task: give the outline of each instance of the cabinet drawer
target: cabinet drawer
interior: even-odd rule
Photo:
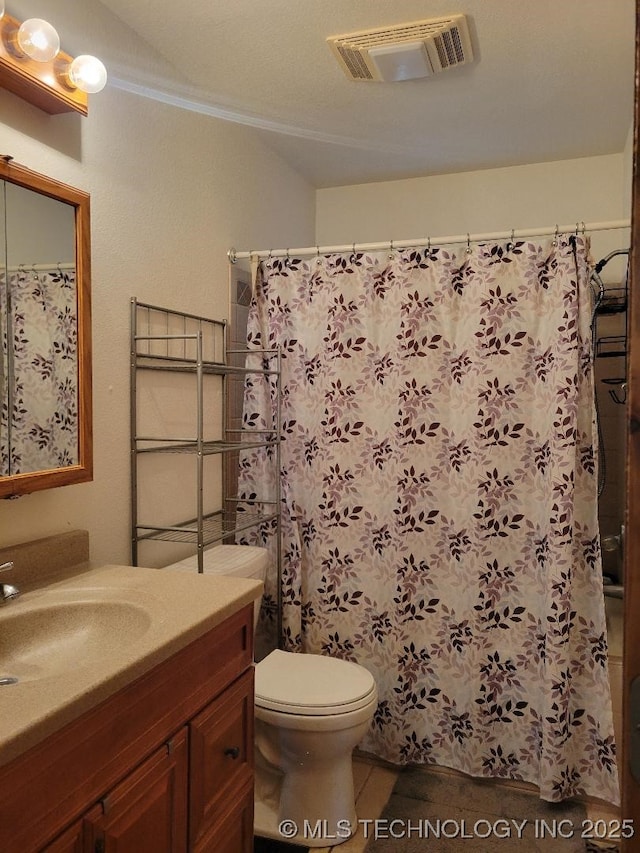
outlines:
[[[253,704],[254,700],[253,683],[254,673],[253,667],[242,676],[220,697],[209,705],[190,722],[190,796],[189,829],[190,846],[195,850],[201,849],[199,843],[228,810],[230,802],[236,801],[253,783],[254,762],[253,743]]]

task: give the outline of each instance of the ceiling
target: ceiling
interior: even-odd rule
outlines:
[[[149,53],[126,55],[103,46],[112,85],[252,126],[312,184],[321,187],[481,169],[622,152],[632,123],[635,0],[429,0],[227,0],[142,0],[94,0],[91,16],[84,1],[85,28],[97,30],[99,20],[135,31],[146,43]],[[475,62],[431,77],[395,83],[358,82],[347,79],[325,41],[328,36],[457,13],[467,15]],[[48,7],[52,16],[51,0],[8,0],[7,6]]]

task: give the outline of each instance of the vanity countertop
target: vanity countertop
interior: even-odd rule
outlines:
[[[32,589],[0,609],[0,677],[17,675],[18,683],[0,686],[0,766],[10,761],[141,676],[257,598],[262,591],[262,583],[250,579],[114,565],[85,570],[39,588]],[[20,647],[18,657],[12,657],[12,642]],[[41,639],[31,640],[34,624]],[[41,641],[52,631],[51,646]],[[15,638],[22,631],[25,639]],[[12,661],[17,671],[10,672]]]

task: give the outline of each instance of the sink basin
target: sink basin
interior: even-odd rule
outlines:
[[[48,677],[63,676],[66,672],[97,664],[119,649],[128,649],[147,632],[151,624],[151,619],[142,602],[127,600],[111,590],[94,589],[33,595],[5,605],[0,612],[0,677],[13,676],[21,682]]]

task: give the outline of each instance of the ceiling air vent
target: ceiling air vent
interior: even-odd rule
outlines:
[[[330,37],[326,39],[347,76],[352,79],[391,82],[429,76],[474,61],[467,23],[464,14],[450,16]]]

